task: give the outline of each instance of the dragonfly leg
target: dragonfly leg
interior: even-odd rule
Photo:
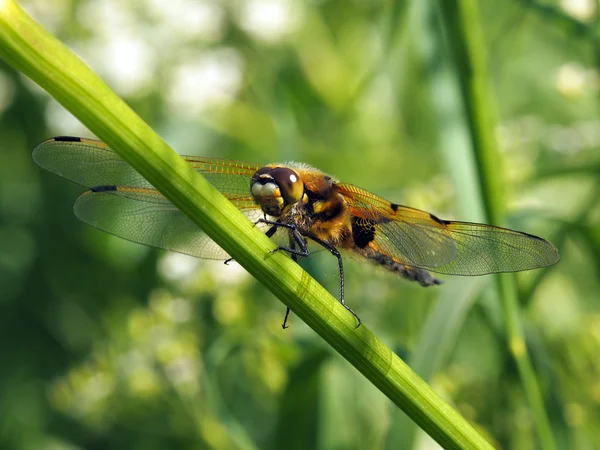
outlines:
[[[345,303],[344,296],[344,273],[342,257],[340,253],[337,248],[326,241],[322,240],[317,236],[311,233],[306,236],[326,249],[337,258],[338,262],[338,267],[340,278],[340,302],[356,319],[358,323],[356,328],[360,327],[362,322],[358,315]]]
[[[269,221],[265,219],[260,219],[259,222],[262,223],[271,224],[272,226],[266,233],[267,237],[272,237],[280,226],[289,230],[290,247],[280,246],[270,252],[272,253],[279,251],[284,251],[291,256],[307,257],[310,256],[310,252],[305,241],[298,231],[295,224],[276,222]],[[300,250],[296,250],[296,243],[300,248]],[[297,258],[293,260],[297,262]]]
[[[286,329],[289,328],[289,325],[287,324],[290,312],[291,311],[289,307],[286,307],[286,310],[283,323],[282,324],[282,329]]]
[[[281,224],[277,222],[275,222],[269,221],[265,219],[259,219],[254,225],[258,224],[259,223],[265,223],[273,225],[265,234],[268,238],[270,238],[274,235],[280,225],[285,227],[285,224]],[[234,258],[230,258],[226,260],[225,259],[224,264],[227,265],[232,261],[234,260]]]
[[[267,224],[272,226],[275,227],[275,230],[280,227],[291,229],[295,229],[297,228],[295,224],[291,223],[284,223],[280,221],[273,221],[269,220],[265,218],[257,220],[254,225],[261,223]]]
[[[289,247],[280,246],[271,252],[284,251],[288,253],[295,263],[297,262],[299,257],[306,257],[310,255],[307,245],[304,239],[299,233],[295,224],[286,224],[278,221],[276,222],[270,221],[266,219],[261,219],[256,223],[265,223],[273,226],[266,232],[267,237],[272,237],[280,226],[289,230],[288,236],[289,240]],[[290,326],[287,324],[290,312],[290,308],[286,306],[286,310],[282,327],[284,330]],[[297,246],[301,248],[297,251]]]
[[[298,231],[295,223],[283,223],[270,221],[265,218],[260,220],[256,223],[263,223],[273,225],[267,232],[267,236],[271,237],[277,230],[277,228],[282,227],[289,229],[290,243],[290,247],[286,247],[280,246],[271,252],[282,251],[287,252],[296,263],[298,257],[306,257],[310,256],[310,252],[306,243],[303,237]],[[306,236],[322,246],[337,258],[338,262],[338,268],[340,276],[340,302],[357,320],[357,329],[362,322],[358,315],[345,303],[344,294],[344,273],[342,256],[338,250],[334,246],[311,233],[307,233]],[[287,307],[286,313],[282,327],[286,328],[289,311]],[[300,247],[300,251],[296,250],[296,244]]]
[[[282,324],[282,329],[285,329],[289,327],[287,324],[290,312],[290,308],[286,306],[286,310],[283,323]],[[293,250],[297,249],[296,248],[296,242],[294,238],[294,240],[290,237],[289,241],[290,243],[290,248]],[[298,258],[296,254],[290,254],[291,258],[296,262],[297,262]]]

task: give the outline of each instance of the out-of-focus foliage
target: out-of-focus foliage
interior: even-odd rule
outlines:
[[[1,65],[0,76],[0,447],[17,449],[312,448],[412,448],[394,419],[395,407],[296,318],[282,332],[283,306],[238,266],[198,260],[141,247],[85,227],[72,215],[71,204],[82,189],[37,168],[29,156],[34,146],[47,137],[62,134],[90,136],[64,109],[28,80]],[[398,202],[434,212],[441,217],[477,220],[460,188],[460,165],[452,164],[451,134],[461,119],[461,108],[443,109],[453,84],[440,83],[441,66],[434,55],[446,52],[438,19],[425,23],[414,7],[426,3],[434,20],[437,3],[348,0],[141,0],[129,3],[112,0],[30,0],[22,5],[77,53],[179,152],[260,162],[300,160]],[[559,266],[517,276],[528,343],[559,449],[589,449],[600,443],[600,152],[597,3],[590,0],[479,2],[499,120],[495,130],[501,149],[509,226],[547,237],[559,246],[563,257]],[[536,449],[537,439],[520,381],[509,353],[490,277],[476,281],[446,277],[445,286],[424,289],[352,260],[347,260],[347,300],[366,325],[426,374],[435,388],[500,448]],[[304,264],[314,276],[336,293],[335,261],[323,251]],[[448,319],[439,323],[429,314],[436,304]],[[433,448],[429,439],[418,435],[415,448]]]

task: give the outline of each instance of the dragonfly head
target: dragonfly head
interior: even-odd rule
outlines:
[[[290,168],[284,167],[265,167],[258,170],[251,179],[251,192],[255,200],[266,214],[275,217],[279,217],[286,206],[294,204],[300,201],[304,194],[304,184],[296,172]]]

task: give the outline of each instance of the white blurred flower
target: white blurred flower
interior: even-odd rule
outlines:
[[[555,83],[556,89],[563,95],[567,97],[579,97],[584,93],[586,82],[586,71],[584,67],[575,63],[568,63],[561,65],[556,74]]]
[[[176,33],[182,37],[202,39],[211,42],[215,42],[221,39],[225,33],[226,17],[225,12],[222,7],[214,2],[204,1],[180,0],[168,2],[163,0],[148,0],[148,6],[153,16],[172,32]]]
[[[252,0],[244,2],[239,14],[239,22],[241,27],[254,37],[259,40],[267,42],[276,42],[298,29],[302,21],[301,3],[288,0]]]
[[[210,261],[205,263],[203,269],[210,272],[219,285],[234,285],[243,283],[249,276],[248,272],[240,265],[236,262],[232,261],[226,265],[222,263]]]
[[[547,131],[543,138],[545,145],[549,148],[557,152],[564,153],[574,153],[582,149],[582,139],[581,135],[575,127],[558,125],[553,125],[548,127]]]
[[[566,153],[573,153],[596,148],[600,145],[600,120],[595,119],[593,120],[573,123],[567,126],[555,124],[547,126],[541,137],[545,145],[550,149],[557,152]]]
[[[191,276],[197,271],[199,264],[199,260],[191,256],[172,252],[166,252],[161,258],[158,264],[158,272],[165,278],[172,281],[181,280]]]
[[[96,37],[87,43],[75,42],[69,45],[79,57],[95,70],[119,95],[130,96],[140,93],[149,88],[154,80],[156,64],[155,53],[147,43],[132,33],[121,32],[110,37]]]
[[[561,0],[560,6],[565,12],[574,18],[579,20],[583,22],[587,22],[592,21],[594,17],[596,12],[596,6],[594,0]]]
[[[150,86],[155,75],[156,61],[153,53],[146,42],[138,37],[133,35],[122,34],[114,36],[98,48],[96,55],[98,62],[97,67],[99,72],[106,77],[109,84],[119,95],[133,95],[144,90]]]
[[[180,65],[174,68],[170,89],[167,94],[167,100],[174,113],[192,118],[209,107],[222,106],[232,103],[241,86],[243,71],[243,62],[238,52],[230,48],[222,48],[213,51],[207,52],[192,60],[188,59]]]
[[[127,7],[127,3],[116,0],[91,0],[80,3],[76,13],[78,22],[85,26],[93,27],[94,34],[99,36],[104,39],[110,39],[122,33],[135,33],[135,28],[136,20],[134,16]]]
[[[156,61],[156,53],[151,46],[151,41],[145,38],[142,24],[127,5],[121,2],[113,0],[97,0],[83,3],[77,11],[79,22],[86,25],[94,30],[93,39],[84,43],[78,42],[71,46],[77,50],[79,55],[103,77],[118,94],[131,96],[149,87],[155,75]]]

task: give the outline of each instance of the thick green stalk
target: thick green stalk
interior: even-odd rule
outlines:
[[[30,18],[13,0],[0,0],[0,57],[39,84],[147,179],[175,205],[289,307],[430,435],[447,449],[490,449],[489,445],[460,415],[441,399],[399,358],[363,325],[357,329],[355,320],[331,295],[282,252],[270,253],[275,245],[256,228],[208,182],[186,165],[166,143],[125,104],[82,62],[69,50]]]
[[[477,0],[440,0],[439,3],[451,53],[456,67],[466,115],[470,131],[485,211],[489,222],[496,225],[504,223],[504,205],[502,189],[502,172],[493,129],[495,121],[492,97],[490,91],[484,37],[479,24]],[[497,286],[502,305],[508,348],[515,360],[524,390],[531,408],[542,448],[549,450],[556,448],[539,386],[527,349],[517,299],[517,294],[513,275],[506,275],[497,276]]]

